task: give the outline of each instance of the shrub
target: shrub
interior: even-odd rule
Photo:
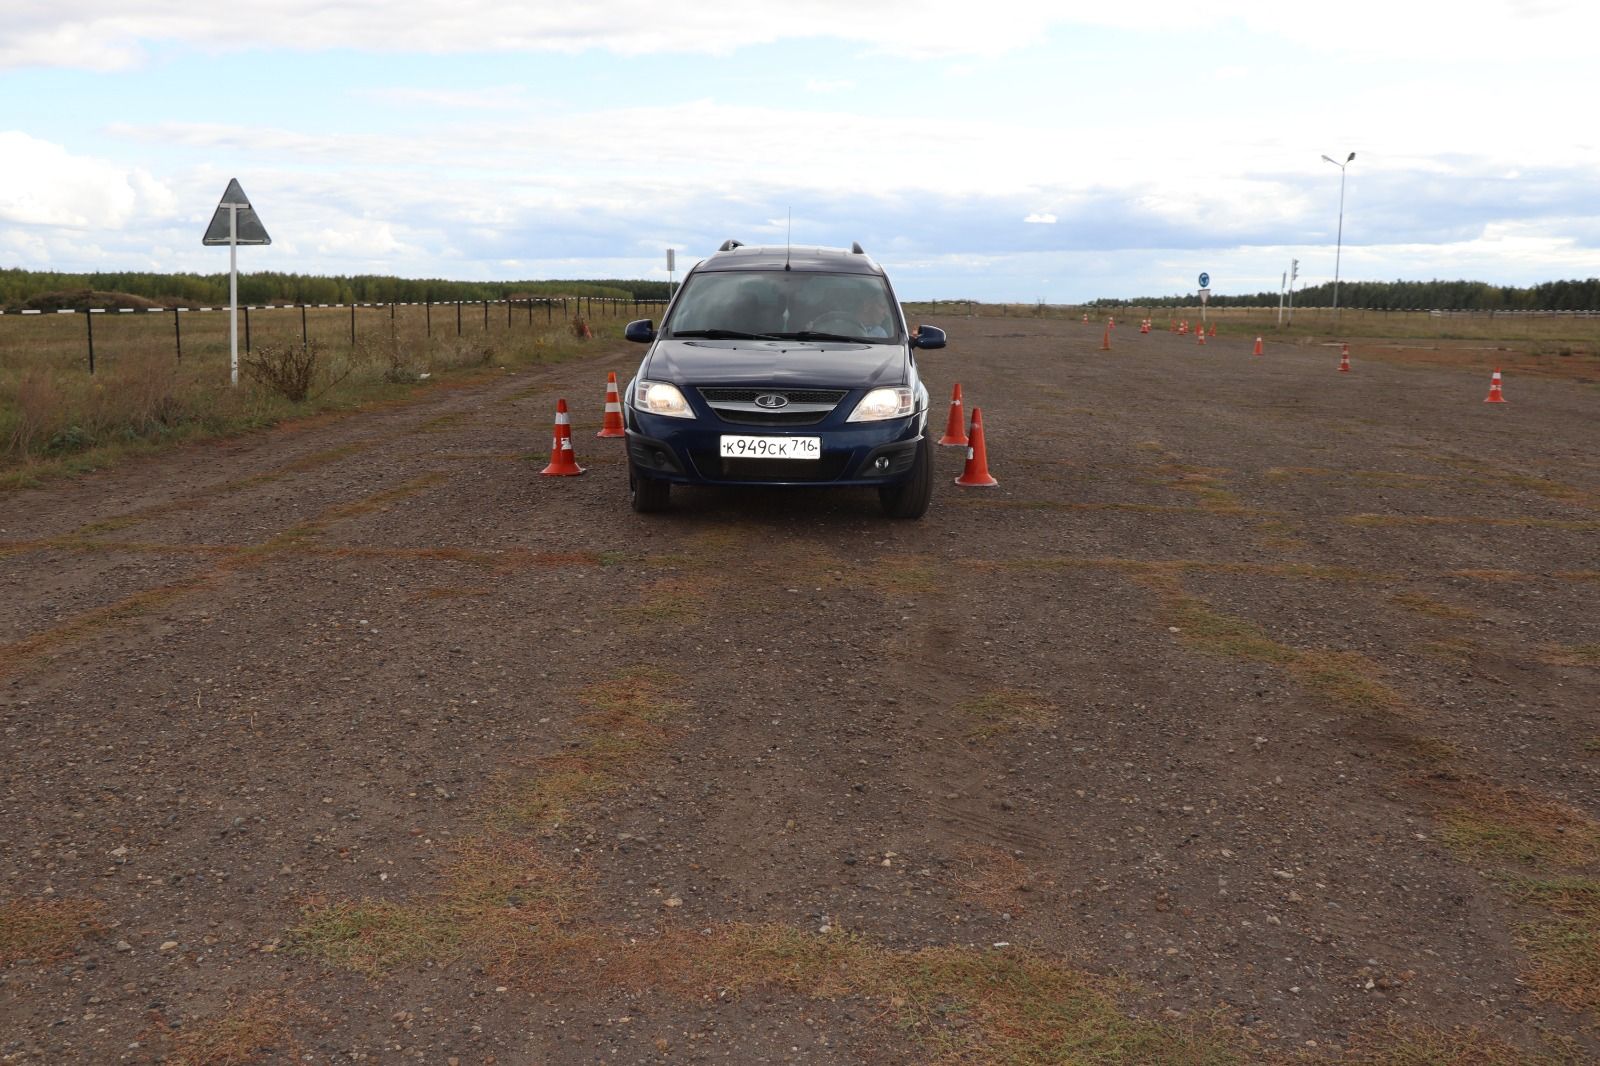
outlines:
[[[306,399],[316,378],[319,363],[324,353],[324,344],[313,342],[302,346],[291,344],[259,346],[252,354],[241,357],[240,365],[251,379],[272,389],[291,402],[298,403]]]

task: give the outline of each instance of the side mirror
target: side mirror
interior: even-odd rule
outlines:
[[[624,336],[626,340],[638,343],[649,343],[655,339],[656,333],[652,320],[648,319],[630,321],[625,327]]]
[[[938,327],[926,325],[919,325],[917,332],[912,336],[911,341],[913,347],[925,349],[943,349],[946,345],[946,335],[944,330]]]

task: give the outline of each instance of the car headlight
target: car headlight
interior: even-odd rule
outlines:
[[[641,380],[636,383],[635,394],[635,408],[651,414],[681,418],[692,418],[696,417],[680,390],[672,384]]]
[[[913,391],[906,387],[885,387],[871,390],[863,397],[847,420],[851,422],[884,420],[908,416],[913,412],[914,398]]]

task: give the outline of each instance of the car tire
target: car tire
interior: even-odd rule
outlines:
[[[889,517],[899,519],[920,519],[925,513],[931,500],[933,484],[932,444],[928,435],[924,434],[918,444],[910,476],[899,484],[880,487],[879,494],[883,509]]]
[[[652,513],[664,510],[670,505],[671,484],[666,481],[640,476],[630,460],[629,467],[629,496],[631,509],[637,513]]]

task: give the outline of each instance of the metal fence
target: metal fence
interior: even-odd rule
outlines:
[[[358,311],[366,311],[369,330],[374,310],[387,319],[392,332],[400,308],[421,308],[425,336],[453,334],[460,337],[474,331],[489,333],[492,316],[504,309],[506,329],[552,327],[575,316],[587,319],[615,318],[631,312],[634,318],[665,305],[665,301],[584,296],[472,301],[441,301],[370,303],[292,303],[239,306],[241,350],[251,353],[257,332],[266,324],[276,340],[284,339],[283,318],[298,313],[298,331],[289,323],[288,340],[297,332],[300,345],[310,345],[314,326],[320,338],[329,332],[329,315],[339,315],[341,333],[347,311],[348,341],[353,348],[359,341]],[[82,349],[90,375],[96,371],[96,317],[171,316],[170,346],[176,360],[184,359],[185,320],[198,315],[227,314],[227,306],[176,307],[0,311],[1,320],[83,315]],[[35,338],[19,337],[0,320],[0,359],[14,346],[38,344]],[[106,326],[102,324],[102,346]]]

